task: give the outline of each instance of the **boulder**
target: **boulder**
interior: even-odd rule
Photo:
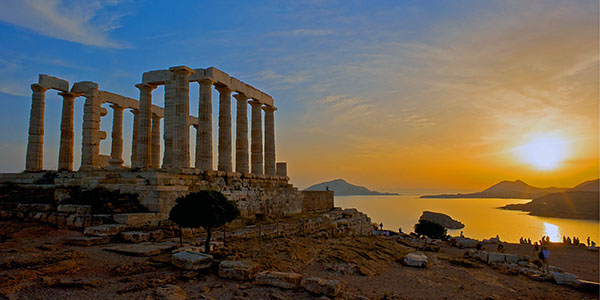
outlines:
[[[419,217],[419,221],[424,220],[425,220],[439,224],[449,229],[461,229],[465,227],[465,225],[458,221],[453,219],[449,216],[441,213],[432,212],[428,211],[424,211],[420,218]]]
[[[569,273],[568,273],[551,272],[552,278],[554,282],[560,285],[569,285],[575,287],[577,287],[580,283],[576,275]]]
[[[295,289],[299,287],[301,283],[302,279],[302,275],[297,273],[291,273],[277,272],[268,271],[264,272],[261,272],[256,276],[255,281],[258,284],[272,286],[281,288],[286,289]]]
[[[412,253],[408,253],[403,259],[403,263],[408,266],[414,267],[418,267],[422,268],[426,267],[428,263],[428,259],[427,256],[422,253],[418,252],[414,252]]]
[[[501,253],[495,253],[491,252],[493,253],[488,253],[488,256],[487,263],[491,265],[493,264],[497,264],[504,263],[505,261],[505,255]]]
[[[124,225],[118,224],[105,224],[101,225],[90,227],[85,228],[84,233],[85,235],[98,236],[114,236],[119,234],[125,227]]]
[[[486,251],[479,251],[479,260],[485,263],[487,263],[488,259],[488,252]]]
[[[146,241],[150,240],[150,233],[143,232],[139,231],[130,231],[126,232],[122,232],[121,234],[121,238],[126,241],[131,242],[137,243]]]
[[[219,269],[218,274],[220,277],[239,280],[249,280],[254,278],[257,274],[259,270],[259,266],[253,262],[247,261],[241,261],[223,260],[219,265]]]
[[[213,257],[210,255],[201,253],[184,251],[183,252],[179,252],[172,255],[171,263],[177,267],[189,270],[196,270],[209,268],[212,264]]]
[[[519,256],[518,255],[510,254],[504,254],[505,258],[505,260],[507,263],[518,264],[519,260]]]
[[[309,277],[302,280],[302,285],[308,292],[319,295],[324,295],[330,297],[334,297],[341,293],[342,285],[339,280],[332,280],[314,277]]]
[[[455,238],[455,243],[456,247],[461,248],[476,248],[478,243],[478,241],[473,239],[465,238]]]

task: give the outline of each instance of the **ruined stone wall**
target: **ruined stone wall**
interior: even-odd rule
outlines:
[[[331,210],[334,206],[334,195],[333,191],[302,191],[303,198],[302,203],[302,212],[322,212]]]

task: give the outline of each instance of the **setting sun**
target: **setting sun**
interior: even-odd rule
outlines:
[[[544,135],[533,138],[531,141],[514,149],[514,151],[523,162],[531,165],[537,169],[542,170],[549,170],[556,169],[566,159],[568,150],[568,141],[562,137]]]

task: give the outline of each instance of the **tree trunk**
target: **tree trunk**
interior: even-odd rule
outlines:
[[[205,228],[207,232],[207,236],[205,242],[205,252],[207,255],[210,251],[210,246],[211,232],[211,228],[209,227],[207,228]]]
[[[183,227],[179,226],[180,240],[180,246],[183,247],[183,241],[182,237],[183,235],[182,228]]]

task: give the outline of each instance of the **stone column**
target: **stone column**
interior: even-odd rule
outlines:
[[[263,174],[263,161],[262,126],[262,112],[261,110],[262,104],[255,100],[249,102],[252,107],[251,118],[252,125],[251,132],[251,174]]]
[[[136,86],[140,91],[139,109],[137,117],[139,120],[137,130],[137,152],[136,163],[134,166],[141,168],[149,168],[151,165],[151,144],[152,138],[151,134],[152,106],[152,91],[157,87],[149,84],[137,84]]]
[[[195,72],[191,69],[184,66],[180,66],[176,67],[171,67],[169,70],[173,72],[173,77],[174,85],[167,86],[175,89],[174,93],[170,93],[174,97],[171,99],[165,99],[175,102],[174,110],[173,133],[173,143],[172,147],[173,155],[172,166],[178,168],[189,168],[190,164],[189,149],[190,142],[189,139],[189,76]]]
[[[100,131],[100,121],[102,110],[101,106],[102,102],[99,93],[97,84],[90,82],[81,82],[74,85],[72,90],[79,90],[79,85],[82,85],[81,89],[84,89],[86,98],[84,106],[82,143],[82,153],[80,170],[85,170],[96,169],[100,167],[99,147],[102,134]]]
[[[275,131],[274,112],[277,108],[270,106],[263,106],[263,110],[265,111],[265,147],[264,145],[265,157],[264,165],[265,171],[265,175],[274,176],[276,175],[276,163],[275,140]]]
[[[160,123],[161,117],[157,115],[152,115],[152,132],[151,137],[152,135],[151,146],[151,168],[160,168]]]
[[[209,80],[199,80],[200,89],[198,123],[197,137],[196,142],[196,162],[195,167],[203,171],[207,171],[212,170],[212,84],[213,82]]]
[[[28,141],[26,156],[26,171],[39,171],[43,169],[43,146],[44,124],[45,96],[46,88],[38,84],[32,84],[31,86],[32,92],[32,101],[30,113],[30,117]]]
[[[169,168],[173,166],[173,123],[176,118],[174,112],[175,103],[173,103],[173,99],[175,96],[175,84],[172,80],[165,83],[164,102],[164,123],[163,127],[164,145],[163,161],[162,168]]]
[[[121,167],[123,163],[122,155],[123,147],[123,112],[124,108],[118,105],[114,104],[110,106],[113,110],[113,120],[111,138],[111,158],[109,161],[110,165],[114,167]]]
[[[138,165],[137,164],[138,138],[139,118],[139,113],[137,109],[131,109],[130,111],[133,115],[134,119],[133,128],[132,140],[131,155],[131,168],[133,168]]]
[[[218,165],[218,170],[221,171],[232,172],[232,152],[231,107],[231,90],[227,87],[217,87],[219,94],[219,122]]]
[[[63,97],[62,115],[61,120],[61,130],[59,154],[58,170],[73,170],[73,157],[74,135],[73,119],[74,117],[74,100],[76,96],[74,93],[63,92],[58,94]]]
[[[248,118],[247,114],[248,98],[245,94],[238,94],[234,95],[237,101],[236,126],[236,172],[243,173],[249,173],[248,156]]]

